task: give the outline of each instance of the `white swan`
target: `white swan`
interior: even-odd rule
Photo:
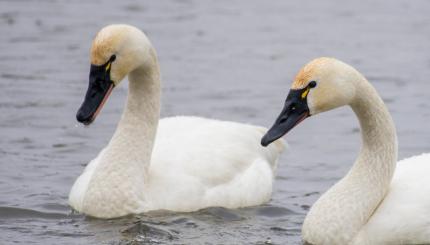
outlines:
[[[110,25],[100,31],[93,42],[91,52],[91,66],[89,87],[84,101],[77,114],[78,121],[88,124],[94,120],[113,88],[128,74],[129,80],[129,93],[126,107],[115,133],[109,143],[88,166],[72,187],[69,197],[69,203],[77,211],[100,218],[110,218],[153,210],[192,211],[211,206],[234,208],[261,204],[270,200],[277,159],[285,144],[280,140],[273,148],[266,149],[258,144],[266,129],[250,125],[193,117],[176,117],[161,119],[158,129],[160,101],[160,81],[159,68],[155,51],[144,33],[134,27],[127,25]]]
[[[321,245],[354,244],[358,245],[367,244],[430,244],[430,153],[416,156],[400,161],[395,172],[397,157],[397,138],[394,123],[385,105],[374,88],[360,73],[350,66],[333,58],[319,58],[304,66],[295,79],[282,112],[273,126],[262,139],[262,144],[266,145],[282,136],[307,117],[345,105],[349,105],[358,117],[362,131],[362,146],[357,160],[347,175],[321,196],[311,209],[305,219],[302,230],[303,240],[309,244]]]

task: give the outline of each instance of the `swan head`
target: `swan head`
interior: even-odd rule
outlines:
[[[89,84],[85,98],[83,103],[78,111],[76,116],[78,121],[87,125],[93,122],[109,96],[114,87],[119,85],[126,75],[137,68],[149,63],[154,59],[154,52],[152,46],[144,33],[135,27],[128,25],[110,25],[101,29],[93,40],[90,55],[91,64],[89,78]]]
[[[357,74],[354,68],[338,60],[331,58],[322,57],[314,60],[304,66],[297,74],[293,82],[282,111],[276,120],[274,124],[264,136],[261,141],[262,146],[266,146],[284,135],[301,122],[310,116],[349,104],[353,100],[355,92],[355,86],[353,76]]]

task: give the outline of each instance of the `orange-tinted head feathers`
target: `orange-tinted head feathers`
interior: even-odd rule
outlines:
[[[315,80],[316,80],[315,76],[317,75],[317,71],[327,64],[334,61],[334,59],[332,58],[322,57],[313,60],[300,69],[300,70],[297,74],[292,85],[291,84],[291,89],[300,89],[306,87],[310,81]]]

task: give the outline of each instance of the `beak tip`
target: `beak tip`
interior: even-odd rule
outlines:
[[[85,117],[84,112],[83,114],[81,110],[79,110],[76,115],[76,119],[77,121],[82,123],[83,122],[85,121]]]
[[[264,147],[267,147],[270,143],[267,139],[266,135],[264,137],[263,135],[263,139],[262,137],[260,144]]]
[[[81,112],[81,110],[79,110],[76,115],[76,120],[81,123],[87,126],[91,124],[92,122],[91,118],[86,117],[84,113]]]
[[[82,115],[78,113],[76,116],[76,120],[81,123],[84,121]]]

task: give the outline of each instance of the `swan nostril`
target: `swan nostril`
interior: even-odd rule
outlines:
[[[292,112],[296,110],[297,109],[295,104],[293,103],[292,103],[289,108],[290,112]]]
[[[279,123],[284,123],[287,119],[287,117],[284,117],[280,119]]]
[[[92,85],[92,90],[90,96],[92,98],[94,98],[97,94],[98,93],[103,92],[103,85],[102,87],[103,80],[99,79],[97,79],[97,81],[96,79]]]

